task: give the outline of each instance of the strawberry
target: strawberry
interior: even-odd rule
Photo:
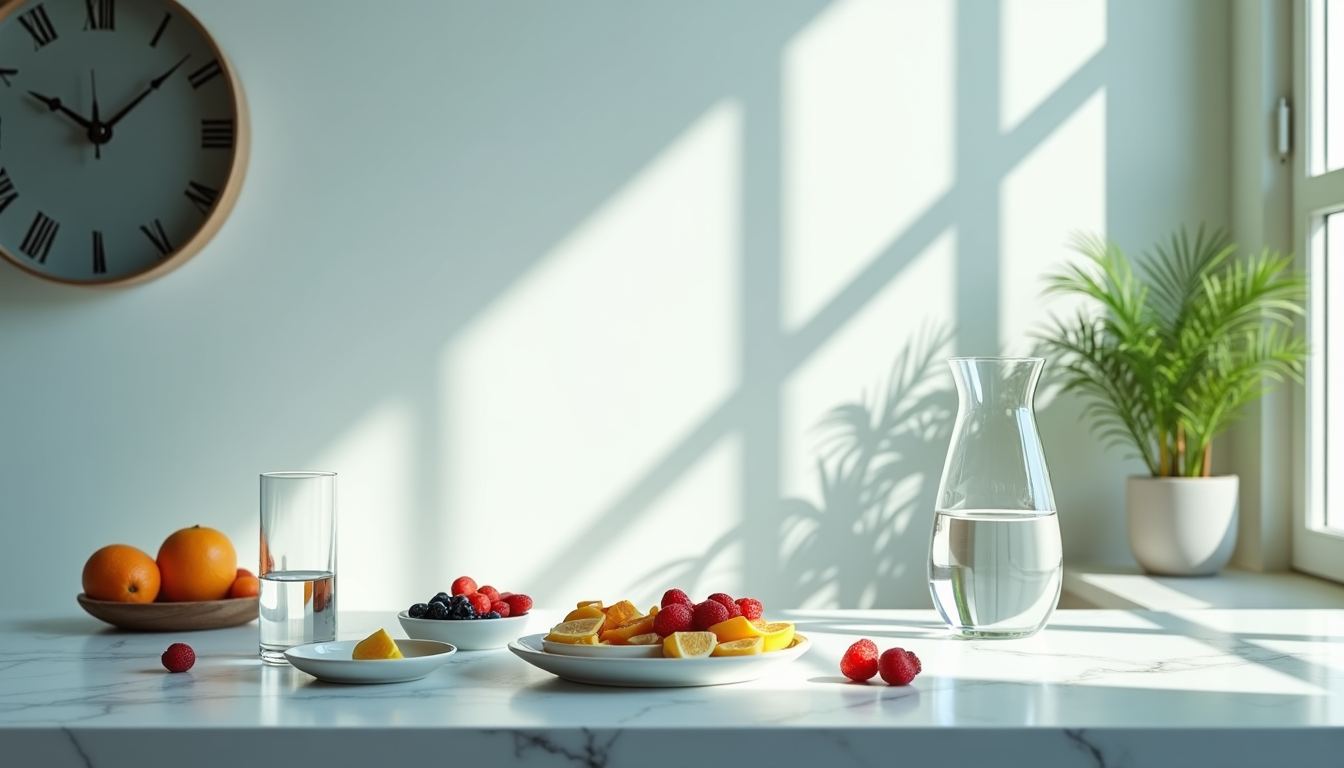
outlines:
[[[695,606],[692,612],[692,631],[705,631],[711,626],[720,622],[728,620],[730,616],[729,610],[722,603],[708,599]]]
[[[689,608],[693,607],[694,603],[685,592],[679,589],[669,589],[664,594],[660,604],[660,608],[666,608],[672,604],[682,604]]]
[[[465,576],[461,576],[453,581],[451,587],[451,595],[469,595],[478,591],[476,582],[471,577]]]
[[[902,648],[896,647],[884,651],[878,659],[878,671],[884,681],[891,685],[908,685],[922,670],[922,664],[915,654]]]
[[[174,673],[188,671],[195,663],[195,653],[191,646],[184,643],[172,643],[161,656],[161,663],[168,671]]]
[[[501,596],[498,590],[492,586],[485,585],[487,586],[482,586],[477,589],[478,592],[487,596],[492,603],[501,599]]]
[[[478,617],[487,613],[491,610],[492,602],[488,596],[479,592],[474,592],[466,595]]]
[[[879,663],[877,646],[871,640],[864,638],[854,643],[847,649],[840,662],[840,667],[842,674],[854,681],[867,681],[879,673]]]
[[[674,602],[662,608],[655,616],[653,629],[660,637],[666,637],[676,632],[691,631],[693,615],[690,607],[684,604]]]
[[[508,604],[511,612],[510,615],[515,617],[524,615],[529,611],[533,604],[532,600],[529,596],[522,594],[511,594],[502,601]]]
[[[509,617],[511,614],[511,608],[507,602],[501,600],[497,600],[493,602],[492,601],[490,610],[499,613],[501,618]]]

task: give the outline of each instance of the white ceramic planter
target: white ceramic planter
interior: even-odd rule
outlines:
[[[1234,475],[1198,478],[1130,476],[1127,483],[1127,533],[1132,553],[1144,570],[1157,575],[1191,576],[1212,575],[1222,569],[1231,557],[1236,541],[1238,519],[1239,477]]]

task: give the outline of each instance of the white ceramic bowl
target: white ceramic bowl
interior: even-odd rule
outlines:
[[[532,615],[491,619],[457,620],[447,619],[443,620],[412,618],[403,610],[397,615],[403,629],[410,638],[432,640],[451,644],[461,651],[485,650],[507,647],[508,643],[526,634]]]

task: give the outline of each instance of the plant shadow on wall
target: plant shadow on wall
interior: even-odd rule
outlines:
[[[958,401],[944,362],[953,337],[950,331],[926,328],[898,353],[885,385],[871,396],[833,408],[817,427],[822,445],[816,464],[820,488],[820,505],[802,497],[781,499],[775,537],[781,548],[776,580],[788,605],[804,608],[916,607],[931,604],[924,580],[900,577],[925,570],[935,498]],[[718,589],[717,585],[700,583],[716,559],[751,535],[740,524],[714,541],[700,556],[665,565],[640,576],[639,585],[653,588],[686,585],[693,596]]]

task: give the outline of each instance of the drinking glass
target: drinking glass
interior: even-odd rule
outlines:
[[[260,656],[264,663],[287,664],[283,651],[299,645],[335,640],[336,633],[335,551],[336,545],[335,473],[310,471],[264,473],[260,475]]]
[[[1003,638],[1030,636],[1044,627],[1058,604],[1062,578],[1062,544],[1048,468],[1033,411],[1034,391],[1045,360],[1039,358],[962,357],[949,359],[960,401],[937,498],[929,562],[930,588],[935,605],[954,634],[966,637]]]

